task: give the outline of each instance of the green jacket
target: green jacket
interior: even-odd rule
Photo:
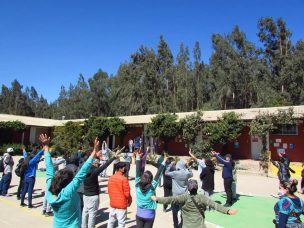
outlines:
[[[190,195],[188,194],[184,194],[182,195],[171,197],[160,197],[157,202],[161,204],[169,204],[173,203],[182,205],[183,228],[206,228],[205,222],[203,217],[200,212],[197,208],[192,200]],[[192,196],[198,205],[201,206],[201,207],[204,212],[204,206],[209,206],[222,213],[228,214],[229,208],[224,207],[219,204],[218,204],[211,199],[203,195],[199,194],[198,195]]]

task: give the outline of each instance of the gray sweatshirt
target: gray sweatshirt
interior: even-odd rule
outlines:
[[[165,175],[170,176],[172,179],[172,190],[173,196],[181,195],[186,193],[187,191],[188,179],[192,177],[193,175],[191,169],[186,168],[184,161],[178,161],[176,165],[176,170],[174,171],[170,171],[172,165],[170,164],[167,168],[165,172]]]
[[[12,157],[9,153],[5,153],[3,157],[4,167],[4,174],[12,173],[14,162]]]

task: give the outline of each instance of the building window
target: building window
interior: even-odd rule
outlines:
[[[273,134],[282,135],[298,135],[298,126],[295,124],[286,124],[282,125],[279,125],[277,129],[275,130],[274,130]]]

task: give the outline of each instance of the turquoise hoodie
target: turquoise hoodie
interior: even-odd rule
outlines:
[[[92,158],[88,158],[81,168],[70,183],[64,188],[61,191],[57,197],[52,194],[49,190],[47,192],[47,200],[50,204],[54,212],[53,227],[58,228],[79,228],[81,223],[81,219],[80,198],[77,192],[79,185],[83,182],[90,167],[92,166],[93,160]],[[45,155],[46,169],[46,178],[47,188],[50,189],[51,183],[54,176],[55,172],[52,162],[50,153],[46,151]]]
[[[136,192],[136,203],[139,208],[146,209],[155,210],[157,207],[157,203],[151,199],[151,196],[155,195],[155,190],[158,184],[160,179],[160,175],[161,175],[164,169],[165,161],[162,162],[158,169],[158,171],[154,178],[149,188],[148,188],[144,191],[143,192],[139,184],[139,181],[140,183],[142,173],[140,171],[141,165],[141,161],[139,156],[137,156],[136,159],[136,176],[135,180]]]

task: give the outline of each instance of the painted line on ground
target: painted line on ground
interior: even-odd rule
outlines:
[[[3,218],[1,218],[0,222],[6,225],[12,226],[14,225],[10,223],[3,220]]]
[[[34,211],[32,210],[34,209],[29,209],[25,207],[19,207],[21,206],[11,201],[1,198],[0,197],[0,202],[2,202],[6,204],[7,205],[13,206],[14,207],[27,213],[28,214],[32,215],[41,219],[48,221],[52,221],[52,218],[50,217],[46,217],[42,215],[41,214]]]
[[[215,226],[215,228],[225,228],[221,226],[207,221],[204,222],[207,224],[209,224]]]

